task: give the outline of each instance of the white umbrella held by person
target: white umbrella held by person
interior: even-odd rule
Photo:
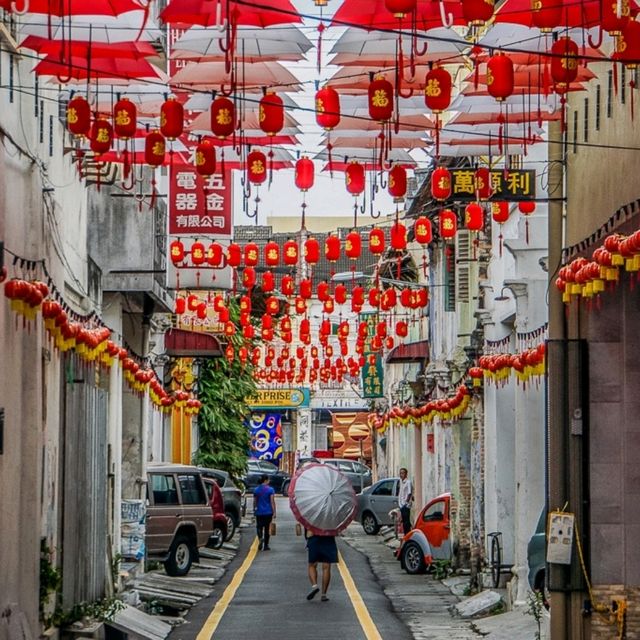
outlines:
[[[334,536],[346,528],[356,515],[357,507],[357,502],[354,490],[349,479],[336,469],[328,465],[318,464],[310,464],[299,471],[292,480],[289,491],[290,505],[296,519],[309,531],[314,535],[327,536]]]

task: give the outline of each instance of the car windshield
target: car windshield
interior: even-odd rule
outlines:
[[[272,463],[265,461],[260,461],[260,469],[268,473],[276,473],[278,470],[277,466]]]

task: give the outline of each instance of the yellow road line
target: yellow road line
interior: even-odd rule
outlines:
[[[250,548],[246,558],[234,575],[231,581],[218,601],[198,634],[195,640],[210,640],[217,628],[227,608],[234,596],[250,566],[257,554],[258,546],[258,539],[256,538]]]
[[[370,614],[341,555],[339,553],[339,560],[338,567],[344,584],[357,616],[358,620],[367,640],[382,640],[382,637],[372,619]]]

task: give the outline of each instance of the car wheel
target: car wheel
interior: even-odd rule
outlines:
[[[427,567],[424,558],[422,550],[419,545],[414,542],[409,541],[403,546],[402,553],[402,564],[406,572],[412,575],[425,573]]]
[[[380,526],[377,522],[375,517],[372,513],[367,511],[363,514],[362,521],[362,525],[364,530],[367,535],[377,535],[380,529]]]
[[[169,551],[169,556],[164,564],[166,573],[171,576],[184,576],[189,572],[195,555],[192,541],[187,536],[177,536],[174,540]]]
[[[288,480],[284,482],[282,486],[282,495],[284,496],[288,496],[289,493],[289,489],[290,481]]]
[[[219,525],[214,525],[212,536],[216,542],[212,545],[212,549],[220,549],[226,540],[226,528]]]
[[[230,541],[235,533],[236,527],[235,520],[233,514],[229,511],[225,511],[225,515],[227,523],[227,533],[225,541]]]

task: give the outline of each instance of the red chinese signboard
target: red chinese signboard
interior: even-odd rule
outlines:
[[[231,172],[226,171],[224,176],[217,174],[207,177],[200,176],[193,165],[174,164],[170,169],[169,212],[169,235],[211,236],[228,238],[232,236],[232,192],[233,188]]]

